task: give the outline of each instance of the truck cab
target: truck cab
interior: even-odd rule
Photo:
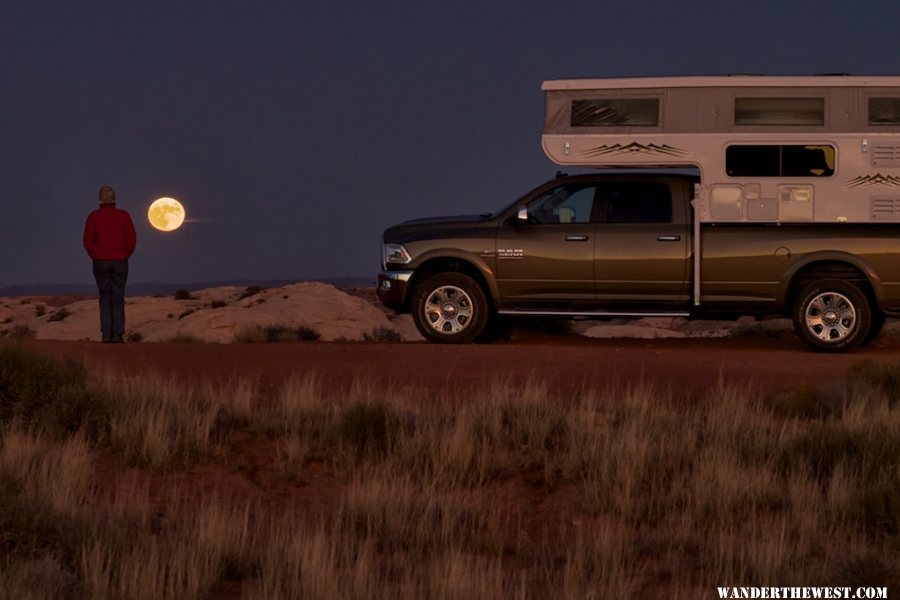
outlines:
[[[409,221],[384,232],[384,269],[379,276],[378,295],[384,304],[400,312],[412,311],[416,301],[423,303],[414,314],[424,336],[435,341],[473,341],[486,323],[472,322],[478,304],[484,301],[484,311],[504,315],[576,317],[688,315],[690,306],[691,198],[698,176],[679,174],[596,174],[560,176],[548,181],[495,215]],[[455,282],[429,298],[416,297],[415,291],[431,276],[453,274]],[[464,276],[484,289],[474,290],[471,282],[461,283]]]

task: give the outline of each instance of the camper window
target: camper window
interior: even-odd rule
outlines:
[[[900,98],[894,97],[870,97],[868,100],[868,124],[876,126],[883,125],[900,125]]]
[[[635,98],[631,99],[578,99],[572,100],[571,111],[571,126],[580,127],[658,126],[659,122],[659,98]]]
[[[726,148],[726,171],[729,176],[736,177],[828,177],[834,175],[835,163],[835,147],[827,145],[733,145]]]
[[[735,99],[734,116],[734,125],[774,125],[797,126],[824,126],[825,104],[824,98],[768,98],[746,97]]]

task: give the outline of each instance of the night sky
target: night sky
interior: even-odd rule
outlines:
[[[540,146],[543,111],[542,80],[558,78],[659,75],[774,74],[900,74],[900,4],[893,2],[749,0],[743,2],[603,1],[404,2],[157,0],[0,0],[0,188],[4,229],[0,239],[0,286],[40,283],[92,283],[90,261],[80,245],[84,219],[97,203],[97,189],[107,184],[116,188],[119,207],[129,210],[138,230],[138,248],[131,260],[130,282],[198,282],[231,279],[297,279],[375,275],[380,263],[380,231],[408,218],[491,211],[556,173]],[[147,222],[146,209],[159,196],[174,196],[185,204],[189,222],[173,233],[156,232]]]

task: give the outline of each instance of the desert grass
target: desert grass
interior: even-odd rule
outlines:
[[[304,325],[292,327],[283,325],[251,325],[242,329],[235,334],[234,341],[237,343],[266,343],[300,341],[315,341],[319,340],[321,336],[319,332],[312,328]]]
[[[222,404],[197,390],[157,376],[144,375],[121,377],[107,375],[95,382],[97,392],[107,399],[108,415],[105,439],[114,451],[123,455],[129,462],[158,469],[176,464],[186,464],[192,460],[209,456],[213,449],[217,433],[217,421],[224,408]]]
[[[0,436],[0,597],[45,598],[383,598],[537,598],[712,597],[714,586],[862,585],[896,587],[900,573],[900,363],[862,362],[853,366],[845,382],[828,389],[790,388],[771,396],[713,381],[704,397],[685,397],[641,383],[558,391],[542,380],[514,381],[505,378],[425,395],[419,390],[361,380],[341,390],[311,374],[294,376],[275,389],[251,381],[178,383],[157,375],[95,375],[10,346],[0,348],[0,392],[4,400]],[[204,473],[217,470],[247,484],[223,488],[203,484]],[[263,451],[265,459],[237,468]]]
[[[363,340],[370,342],[377,342],[381,343],[388,342],[403,342],[402,337],[400,333],[394,329],[383,326],[379,326],[363,334]]]

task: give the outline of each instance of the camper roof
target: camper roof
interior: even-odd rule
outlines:
[[[733,76],[701,76],[655,77],[575,79],[550,80],[543,82],[542,90],[580,90],[664,88],[754,87],[784,87],[788,88],[809,87],[900,87],[900,76],[853,76],[833,75],[811,76],[767,76],[735,75]]]

